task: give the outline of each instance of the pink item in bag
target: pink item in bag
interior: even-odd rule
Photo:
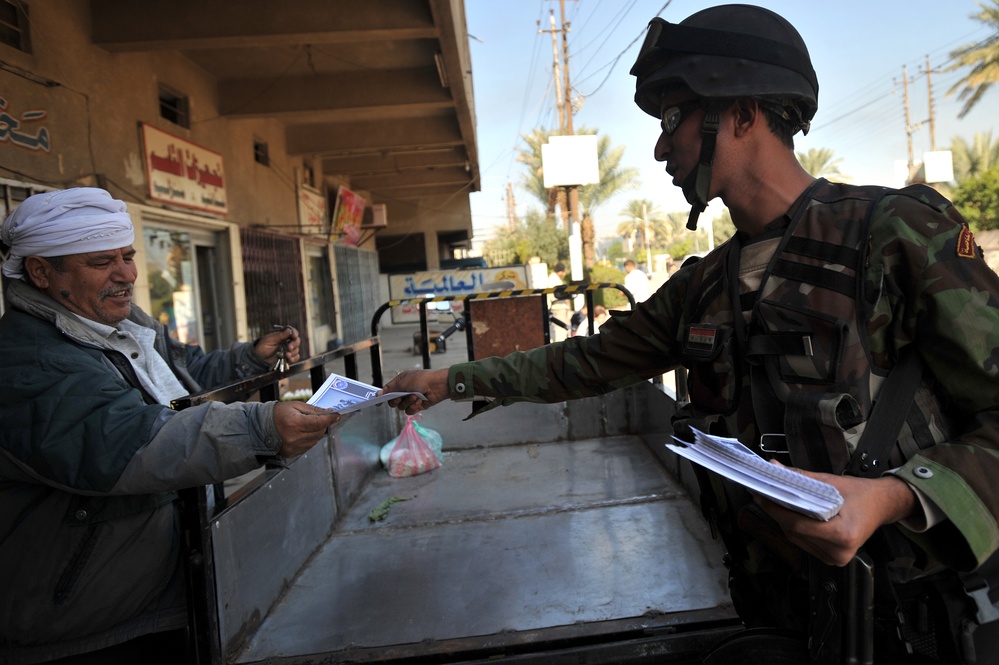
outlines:
[[[421,474],[435,469],[441,466],[441,462],[433,451],[414,426],[414,420],[419,419],[419,415],[407,417],[407,421],[389,455],[388,472],[392,477],[405,477]]]

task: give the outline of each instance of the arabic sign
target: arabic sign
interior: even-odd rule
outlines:
[[[223,214],[227,213],[227,200],[222,155],[165,132],[142,122],[142,131],[150,198],[166,203],[183,206],[208,212]]]
[[[33,110],[23,111],[18,118],[8,111],[8,101],[0,96],[0,143],[8,143],[34,151],[43,151],[47,153],[50,151],[50,139],[48,129],[43,126],[35,128],[31,123],[35,123],[46,118],[48,113],[44,110]]]
[[[326,223],[326,199],[320,192],[301,183],[298,187],[298,210],[299,222],[302,232],[317,234],[322,233]]]
[[[476,293],[505,290],[520,290],[528,288],[526,266],[505,266],[507,267],[464,270],[431,271],[389,276],[389,294],[391,300],[403,300],[415,298],[441,296],[461,296]],[[419,322],[419,304],[414,302],[392,307],[392,323]],[[461,311],[462,306],[461,302],[452,302],[452,311]]]
[[[366,203],[366,199],[340,184],[337,194],[333,218],[333,230],[340,238],[339,242],[349,245],[356,246],[360,238],[360,228]]]

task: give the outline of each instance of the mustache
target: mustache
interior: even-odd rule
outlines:
[[[120,293],[124,291],[131,297],[133,290],[133,283],[128,283],[129,284],[111,286],[101,290],[98,294],[98,298],[102,300],[114,294]]]

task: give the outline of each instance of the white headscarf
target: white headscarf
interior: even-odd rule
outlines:
[[[23,258],[30,256],[52,257],[117,249],[134,243],[134,229],[124,202],[113,198],[107,191],[97,188],[80,187],[66,190],[36,194],[24,200],[6,219],[0,227],[0,239],[10,247],[10,257],[3,263],[2,271],[6,278],[23,279]]]

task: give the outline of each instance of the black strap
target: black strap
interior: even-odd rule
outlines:
[[[880,476],[887,468],[888,459],[911,407],[915,392],[919,384],[923,368],[918,352],[912,349],[903,352],[899,361],[889,374],[881,388],[863,433],[844,473],[849,475],[872,478]]]

